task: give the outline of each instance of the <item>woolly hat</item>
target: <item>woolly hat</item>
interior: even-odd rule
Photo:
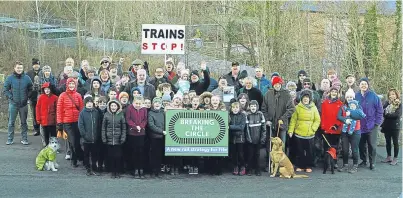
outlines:
[[[339,86],[341,87],[342,86],[342,82],[337,78],[332,81],[332,86],[340,85]]]
[[[182,95],[178,94],[176,94],[173,96],[173,100],[177,98],[181,100],[182,102],[183,98]]]
[[[84,105],[85,105],[89,102],[93,103],[93,99],[92,96],[88,96],[84,98]]]
[[[367,82],[368,86],[369,84],[369,79],[365,77],[364,77],[359,80],[359,84],[363,81]]]
[[[311,103],[312,99],[312,91],[310,90],[302,90],[300,93],[300,99],[301,101],[304,96],[308,96]]]
[[[245,70],[241,71],[241,73],[239,75],[238,79],[243,79],[247,77],[248,77],[248,72]]]
[[[51,72],[51,67],[47,65],[46,65],[42,67],[42,71],[45,72]]]
[[[157,103],[162,104],[162,98],[158,97],[156,97],[152,100],[152,104]]]
[[[297,86],[295,82],[291,81],[289,81],[286,85],[286,89],[289,89],[290,87],[297,88]]]
[[[187,74],[189,77],[189,70],[188,69],[183,69],[185,70],[181,70],[180,74],[182,78],[183,76],[183,75]],[[193,70],[192,73],[193,75]],[[195,69],[194,71],[196,71]],[[198,74],[197,73],[197,75],[198,75]]]
[[[40,63],[39,59],[35,58],[32,58],[32,65],[36,65],[36,64],[40,65]]]
[[[161,99],[163,100],[161,101],[167,101],[171,102],[172,100],[170,95],[168,94],[164,94]]]
[[[353,90],[353,89],[350,88],[350,90],[349,88],[345,94],[345,97],[350,96],[352,96],[352,98],[355,98],[355,94]]]
[[[305,78],[303,81],[303,83],[307,82],[311,83],[311,80],[309,78]]]
[[[122,97],[126,97],[129,98],[129,94],[126,92],[122,92],[120,93],[118,98],[119,98],[120,101]]]
[[[307,75],[306,71],[302,70],[301,69],[298,73],[298,78],[302,73],[304,76],[308,76]]]
[[[193,70],[191,73],[191,75],[195,75],[199,77],[199,75],[198,70]],[[181,73],[181,75],[182,75],[182,74]]]
[[[143,61],[139,59],[135,59],[132,63],[132,65],[142,65],[143,63]]]
[[[134,87],[131,89],[131,93],[133,96],[133,92],[136,91],[137,91],[141,94],[142,94],[139,88],[138,87]]]
[[[274,76],[272,79],[272,84],[273,86],[278,83],[281,84],[283,84],[283,79],[282,81],[281,77],[278,76]]]
[[[329,90],[330,93],[332,90],[340,91],[339,90],[336,86],[331,86]]]
[[[103,57],[100,62],[100,64],[104,64],[102,63],[106,61],[108,62],[111,62],[109,57]]]
[[[276,76],[280,77],[280,74],[277,72],[273,72],[271,76],[271,78],[275,77]]]

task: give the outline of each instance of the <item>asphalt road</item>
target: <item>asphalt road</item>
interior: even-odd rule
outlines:
[[[87,177],[82,167],[72,168],[62,153],[58,155],[58,161],[61,167],[58,172],[35,171],[35,158],[41,148],[39,137],[28,137],[32,144],[25,146],[19,143],[19,134],[16,134],[15,143],[10,146],[5,145],[6,139],[6,133],[0,133],[0,160],[1,164],[0,175],[0,197],[111,197],[193,197],[312,197],[335,197],[339,198],[346,197],[398,197],[402,191],[402,167],[400,162],[398,166],[392,166],[378,162],[375,172],[363,167],[357,174],[340,173],[323,175],[320,168],[313,170],[308,179],[292,179],[270,178],[266,172],[261,177],[251,176],[234,176],[229,173],[219,176],[200,175],[196,176],[183,175],[175,176],[165,176],[161,179],[153,179],[137,180],[126,174],[121,179],[110,179],[109,175]]]

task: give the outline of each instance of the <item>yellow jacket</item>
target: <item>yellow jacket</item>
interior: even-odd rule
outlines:
[[[320,116],[318,111],[314,103],[311,102],[309,105],[309,108],[304,105],[303,105],[301,101],[296,107],[296,109],[291,118],[289,129],[289,134],[291,134],[295,133],[296,136],[299,136],[305,138],[314,137],[315,133],[319,127],[320,125]]]

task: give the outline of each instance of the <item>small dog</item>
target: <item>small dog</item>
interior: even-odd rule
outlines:
[[[289,159],[283,151],[283,144],[282,140],[278,137],[273,137],[275,138],[271,138],[272,146],[272,151],[270,152],[271,164],[271,173],[270,177],[275,177],[278,171],[280,172],[280,177],[283,178],[308,178],[308,176],[306,175],[299,175],[295,174],[293,165],[292,164]]]
[[[327,170],[329,167],[330,165],[331,173],[334,174],[335,159],[336,160],[337,158],[336,149],[332,147],[330,147],[328,151],[327,150],[324,157],[323,174],[326,174]]]
[[[41,150],[36,158],[36,169],[42,171],[42,170],[51,171],[58,171],[59,166],[56,161],[56,157],[57,151],[60,147],[60,146],[56,137],[51,137],[49,141],[49,144]]]

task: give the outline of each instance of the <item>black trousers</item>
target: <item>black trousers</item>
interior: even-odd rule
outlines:
[[[296,164],[296,160],[298,152],[298,145],[296,143],[295,138],[297,137],[293,136],[290,138],[287,134],[288,139],[287,141],[289,149],[289,154],[288,154],[290,161],[294,164]]]
[[[238,166],[240,167],[245,166],[244,153],[244,144],[242,143],[237,143],[235,144],[231,144],[232,150],[231,148],[231,153],[232,165],[234,166]]]
[[[296,142],[297,148],[298,149],[297,152],[296,166],[299,168],[303,169],[310,168],[313,166],[313,159],[312,152],[314,144],[314,138],[309,139],[305,139],[297,137],[294,137]]]
[[[33,121],[33,125],[35,132],[39,132],[40,128],[40,126],[36,121],[36,109],[37,101],[31,101],[30,106],[31,106]]]
[[[52,137],[56,137],[57,135],[56,129],[56,125],[52,125],[54,126],[45,126],[41,127],[43,128],[44,137],[46,145],[50,144],[49,143],[49,138]]]
[[[107,163],[106,159],[105,161],[107,154],[107,145],[103,144],[102,140],[100,140],[97,142],[98,152],[99,150],[97,157],[97,164],[99,168],[101,168],[106,167],[107,170]]]
[[[248,146],[248,169],[251,169],[260,170],[259,164],[260,154],[260,144],[247,144]]]
[[[99,153],[98,145],[95,143],[83,143],[84,151],[84,158],[83,163],[87,170],[91,168],[93,171],[97,170],[97,164],[96,166],[98,151]],[[91,162],[90,164],[90,160],[91,158]]]
[[[399,149],[399,144],[398,140],[399,138],[400,130],[388,130],[390,131],[385,131],[384,134],[386,142],[386,146],[387,154],[388,156],[392,156],[391,153],[392,142],[393,140],[394,154],[394,158],[396,158],[398,157]]]
[[[77,164],[77,160],[83,161],[83,151],[81,147],[80,142],[81,135],[80,135],[77,122],[73,122],[75,123],[64,123],[63,128],[67,133],[68,135],[68,139],[70,147],[70,149],[72,153],[72,161],[73,165]]]
[[[121,164],[120,166],[122,153],[121,145],[107,145],[107,149],[108,153],[107,158],[108,156],[108,165],[111,172],[116,174],[120,172],[120,170]]]
[[[223,162],[224,157],[208,157],[206,160],[206,167],[205,165],[206,172],[210,172],[208,173],[213,174],[219,175],[222,174]]]
[[[128,146],[129,146],[131,151],[131,155],[130,159],[131,159],[132,170],[139,169],[143,169],[144,167],[144,140],[145,136],[133,136],[129,135],[128,138]]]
[[[375,126],[370,132],[361,134],[361,138],[359,143],[359,147],[360,159],[365,162],[367,162],[367,157],[368,155],[370,165],[371,164],[375,164],[376,154],[376,149],[377,145],[376,145],[378,130],[379,132],[379,126]]]
[[[161,164],[162,163],[164,150],[163,145],[163,138],[152,138],[150,144],[151,142],[150,155],[150,163],[152,171],[152,172],[157,174],[160,172]]]
[[[356,165],[358,164],[358,156],[359,144],[361,135],[359,133],[355,132],[351,135],[344,133],[342,135],[342,141],[343,159],[343,164],[348,164],[349,150],[349,146],[351,145],[353,160],[353,164]]]

